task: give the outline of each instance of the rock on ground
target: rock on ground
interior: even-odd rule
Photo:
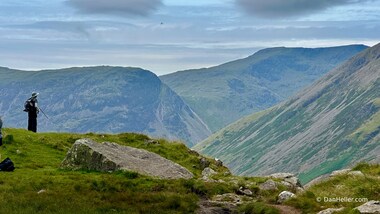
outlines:
[[[343,208],[330,208],[323,210],[317,213],[318,214],[332,214],[336,212],[339,212],[345,209]]]
[[[366,176],[360,171],[354,171],[351,169],[341,169],[343,170],[339,170],[333,171],[330,175],[330,177],[334,177],[336,176],[348,174],[348,175],[357,176]]]
[[[262,190],[276,190],[278,189],[277,184],[276,182],[271,179],[270,179],[265,182],[259,185],[259,189]]]
[[[294,174],[288,173],[276,173],[268,176],[267,177],[276,179],[280,179],[282,180],[280,183],[285,186],[289,189],[293,189],[301,191],[301,188],[303,192],[303,187],[301,184],[299,179]]]
[[[214,170],[208,167],[206,168],[202,171],[202,180],[206,181],[207,182],[213,182],[216,181],[212,179],[211,176],[217,174]]]
[[[370,201],[356,208],[354,208],[360,212],[358,213],[365,214],[380,214],[380,201]]]
[[[278,197],[278,203],[282,203],[287,200],[291,198],[296,196],[295,194],[288,191],[284,191],[280,193]]]
[[[237,190],[238,194],[239,194],[247,196],[253,196],[253,193],[250,189],[246,188],[240,187],[238,191]]]
[[[72,147],[68,152],[60,167],[75,170],[81,169],[88,170],[93,170],[105,172],[111,171],[124,170],[137,172],[141,174],[166,179],[181,179],[179,178],[189,179],[193,178],[193,174],[183,167],[154,153],[143,150],[108,142],[101,143],[101,144],[89,139],[81,139],[76,141]]]

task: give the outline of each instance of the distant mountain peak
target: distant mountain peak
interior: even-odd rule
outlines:
[[[195,148],[205,154],[216,157],[222,160],[237,174],[250,175],[261,175],[270,174],[277,171],[285,171],[299,174],[304,183],[316,177],[344,167],[348,167],[357,162],[364,161],[380,162],[380,146],[377,141],[380,137],[380,49],[380,44],[362,51],[340,66],[332,70],[311,86],[303,90],[299,94],[292,97],[288,100],[268,110],[248,116],[223,129],[199,144]]]
[[[163,83],[154,73],[140,68],[105,66],[93,66],[89,67],[77,67],[54,70],[30,71],[23,71],[0,69],[0,111],[6,118],[6,125],[12,127],[26,127],[27,115],[23,113],[21,107],[32,91],[38,91],[40,95],[39,104],[50,119],[39,117],[39,130],[44,131],[77,132],[96,132],[109,133],[132,132],[144,133],[152,136],[185,141],[189,147],[204,139],[211,134],[210,130],[193,110],[173,91]]]
[[[293,48],[279,47],[263,49],[248,57],[205,69],[188,70],[159,77],[183,98],[210,128],[214,132],[235,121],[247,115],[270,107],[282,101],[286,98],[294,94],[299,90],[307,86],[327,72],[366,48],[366,46],[360,45],[351,45],[346,46],[327,48]]]

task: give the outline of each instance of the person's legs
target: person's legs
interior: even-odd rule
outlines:
[[[28,130],[31,131],[32,131],[32,119],[29,115],[28,120]]]
[[[28,120],[28,130],[33,132],[37,132],[37,118],[29,117]]]

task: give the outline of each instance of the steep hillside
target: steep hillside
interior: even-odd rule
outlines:
[[[160,80],[156,75],[148,71],[136,68],[108,67],[101,67],[73,68],[68,69],[39,71],[34,72],[13,70],[5,68],[0,68],[0,111],[4,118],[4,122],[7,127],[27,127],[27,114],[22,111],[24,101],[30,97],[32,90],[40,93],[39,99],[40,105],[49,118],[48,120],[41,114],[39,118],[39,130],[44,131],[77,132],[139,132],[158,137],[164,137],[170,139],[179,139],[184,141],[190,146],[209,136],[210,131],[202,121],[183,101],[177,94],[164,84]]]
[[[262,50],[244,59],[238,60],[214,67],[195,70],[182,71],[160,77],[165,83],[184,99],[187,104],[203,119],[213,132],[218,130],[246,115],[268,108],[282,101],[313,82],[327,72],[341,63],[368,47],[361,45],[352,45],[339,47],[310,49],[308,48],[272,48]]]
[[[359,161],[367,161],[380,162],[380,44],[361,52],[341,66],[329,73],[313,85],[287,101],[268,110],[246,117],[224,129],[197,145],[196,149],[203,153],[222,159],[235,173],[245,175],[262,175],[280,171],[298,173],[303,181],[308,181],[318,176],[350,165]]]

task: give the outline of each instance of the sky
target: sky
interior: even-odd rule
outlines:
[[[47,0],[0,0],[0,66],[26,70],[54,69],[70,67],[107,65],[140,67],[161,75],[187,69],[207,67],[246,57],[263,48],[283,46],[288,47],[324,47],[354,44],[363,44],[372,46],[380,42],[380,0],[217,0]]]

